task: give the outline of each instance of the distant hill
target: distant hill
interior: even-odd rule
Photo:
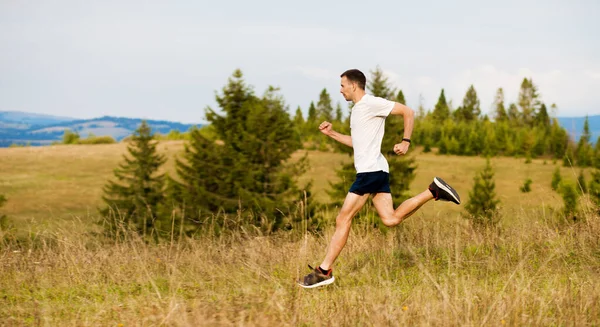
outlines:
[[[583,131],[583,127],[585,119],[585,117],[557,117],[558,120],[561,126],[566,129],[571,137],[578,141]],[[588,116],[591,135],[591,142],[595,144],[600,134],[600,115],[593,116]]]
[[[55,141],[61,140],[65,129],[78,132],[83,137],[87,137],[90,133],[99,136],[110,136],[119,141],[128,136],[138,127],[142,120],[137,118],[126,118],[107,116],[91,119],[81,119],[15,111],[0,111],[0,147],[6,147],[14,143],[19,144],[48,145]],[[155,133],[167,134],[172,130],[177,130],[181,132],[187,132],[193,125],[201,128],[202,124],[184,124],[175,122],[159,120],[146,120]],[[557,117],[559,122],[577,142],[582,133],[585,117]],[[600,135],[600,115],[589,116],[590,130],[592,134],[591,140],[594,144]]]
[[[143,119],[106,116],[92,119],[79,119],[21,112],[0,112],[0,147],[5,147],[15,144],[48,145],[55,141],[61,140],[65,130],[69,129],[84,138],[91,134],[98,136],[110,136],[119,141],[132,134],[142,121]],[[160,120],[146,120],[152,129],[154,133],[168,134],[172,130],[177,130],[184,133],[194,126],[201,127],[201,124],[194,125]]]
[[[30,125],[28,126],[38,125],[42,126],[66,122],[76,120],[76,118],[69,117],[65,117],[42,114],[21,112],[17,111],[0,111],[0,124],[7,124]]]

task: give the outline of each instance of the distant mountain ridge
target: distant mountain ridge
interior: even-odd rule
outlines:
[[[144,119],[107,116],[90,119],[82,119],[16,111],[0,111],[0,147],[7,147],[13,144],[48,145],[55,141],[60,141],[66,129],[79,133],[82,137],[87,137],[90,133],[99,136],[110,136],[119,141],[132,134]],[[147,120],[154,133],[168,134],[172,130],[177,130],[184,133],[194,126],[201,127],[203,124],[186,124],[162,120],[151,120]],[[566,129],[572,138],[577,142],[582,133],[585,117],[557,117],[561,126]],[[600,135],[600,115],[588,116],[591,135],[591,142],[595,143]]]
[[[32,125],[40,125],[40,126],[53,124],[76,120],[76,118],[68,117],[56,116],[44,114],[30,113],[15,111],[0,111],[0,122],[11,123],[25,124]]]
[[[5,147],[15,144],[48,145],[53,142],[61,140],[66,129],[76,132],[84,138],[91,134],[98,136],[110,136],[119,141],[132,134],[142,121],[146,121],[155,133],[167,134],[173,129],[184,133],[194,126],[201,127],[203,124],[185,124],[171,121],[107,116],[90,119],[80,119],[40,114],[11,111],[0,111],[0,147]]]

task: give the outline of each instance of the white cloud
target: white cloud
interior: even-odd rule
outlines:
[[[584,72],[585,74],[586,75],[592,79],[596,80],[600,79],[600,72],[596,72],[590,71],[589,70]]]
[[[338,80],[338,74],[328,69],[318,67],[308,66],[295,66],[295,67],[288,69],[288,71],[297,73],[308,78],[312,80],[330,82],[334,80]]]
[[[426,87],[434,84],[432,83],[434,82],[432,78],[427,76],[421,76],[417,78],[417,82],[419,86],[423,86]]]

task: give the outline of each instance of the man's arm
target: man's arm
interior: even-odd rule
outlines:
[[[393,115],[398,115],[403,116],[404,124],[404,134],[403,138],[410,139],[413,130],[414,122],[414,111],[410,108],[404,105],[396,102],[390,114]],[[409,145],[409,142],[403,141],[394,146],[394,152],[399,155],[402,155],[407,153]]]
[[[352,141],[351,136],[339,133],[333,130],[332,129],[332,124],[329,122],[325,121],[320,124],[319,128],[322,133],[347,146],[352,147]]]
[[[412,134],[414,123],[414,111],[410,108],[405,105],[396,102],[390,114],[393,115],[398,115],[403,116],[404,122],[404,138],[410,139]]]

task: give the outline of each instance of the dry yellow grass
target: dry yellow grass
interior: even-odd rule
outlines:
[[[107,180],[114,177],[113,171],[122,160],[122,156],[127,152],[127,143],[102,145],[73,145],[0,149],[0,194],[5,194],[9,200],[3,208],[3,212],[17,221],[31,220],[40,221],[71,219],[75,216],[95,215],[97,206],[101,205],[102,189]],[[169,158],[164,168],[171,173],[174,169],[174,155],[183,150],[183,143],[179,141],[160,142],[158,150]]]
[[[336,283],[323,289],[305,290],[296,286],[293,281],[307,272],[306,263],[319,264],[334,228],[328,226],[322,235],[311,235],[299,230],[266,236],[252,229],[234,231],[223,236],[203,235],[195,239],[174,239],[158,245],[147,244],[134,237],[122,243],[109,242],[88,234],[90,222],[98,217],[94,208],[100,204],[101,189],[126,150],[123,144],[109,145],[0,149],[0,194],[5,194],[9,201],[3,212],[19,222],[18,229],[31,231],[30,241],[3,243],[0,254],[0,323],[8,325],[146,326],[283,325],[287,326],[426,325],[460,326],[539,325],[600,325],[600,219],[584,200],[579,223],[562,221],[555,212],[563,203],[549,186],[554,164],[537,160],[525,165],[524,159],[494,158],[497,191],[502,201],[502,227],[498,231],[476,232],[460,214],[461,207],[445,203],[428,203],[419,213],[396,228],[378,230],[359,223],[353,227],[349,242],[335,266]],[[483,167],[485,159],[415,154],[419,168],[411,191],[421,191],[437,174],[452,183],[466,200],[475,173]],[[314,179],[316,192],[322,196],[338,162],[350,159],[340,154],[309,152],[312,168],[302,180]],[[165,170],[172,172],[174,155],[183,150],[182,142],[162,142],[158,148],[170,158]],[[533,192],[524,194],[518,190],[527,176],[533,180]],[[578,172],[563,167],[563,176],[574,180]],[[332,222],[335,212],[325,215]]]
[[[102,145],[79,145],[15,148],[0,148],[0,194],[5,194],[8,201],[1,210],[17,222],[30,221],[52,225],[56,222],[95,215],[97,207],[101,205],[102,188],[108,179],[113,178],[113,171],[122,160],[122,156],[126,153],[126,143]],[[550,180],[555,164],[536,159],[530,164],[524,164],[524,159],[506,158],[493,158],[492,162],[496,172],[497,192],[507,212],[513,213],[523,210],[536,210],[543,206],[560,207],[560,197],[550,189]],[[441,176],[453,185],[466,201],[476,172],[482,169],[486,159],[474,157],[439,156],[434,154],[423,154],[416,150],[414,154],[418,167],[416,177],[410,188],[413,193],[420,192],[428,186],[434,176]],[[313,180],[315,193],[324,202],[331,200],[325,191],[329,186],[329,182],[336,179],[335,170],[342,162],[349,162],[351,158],[343,154],[309,151],[310,169],[300,180],[302,185],[309,180]],[[157,149],[169,158],[163,169],[170,174],[174,173],[175,156],[180,155],[183,149],[183,141],[162,141]],[[434,215],[443,212],[459,212],[462,208],[432,205],[424,207],[423,214]],[[518,189],[526,178],[533,178],[533,192],[524,195]],[[564,177],[576,180],[577,171],[561,167]]]
[[[598,241],[600,219],[591,215],[585,223],[574,225],[548,225],[535,216],[522,215],[518,218],[530,221],[530,226],[512,226],[499,233],[482,234],[474,231],[458,217],[413,219],[384,234],[363,225],[354,226],[349,242],[335,267],[336,283],[323,289],[304,290],[294,284],[294,280],[307,272],[306,263],[318,264],[333,230],[329,227],[323,236],[304,235],[300,232],[262,236],[255,233],[235,232],[228,236],[177,240],[160,245],[148,245],[134,238],[124,243],[107,244],[75,231],[83,229],[78,227],[37,236],[40,240],[38,248],[12,246],[2,253],[0,269],[0,320],[9,325],[146,326],[209,326],[232,325],[265,326],[355,326],[440,325],[447,326],[600,325],[600,254]]]

